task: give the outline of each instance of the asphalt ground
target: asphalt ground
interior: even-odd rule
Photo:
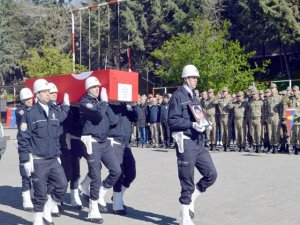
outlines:
[[[217,182],[198,198],[195,204],[195,216],[194,221],[195,225],[300,225],[300,156],[283,154],[266,154],[227,152],[212,152],[212,157],[218,172]],[[104,224],[109,225],[142,225],[146,224],[169,225],[178,224],[179,210],[180,205],[178,201],[180,191],[179,182],[177,177],[176,156],[174,150],[143,148],[133,148],[133,153],[136,159],[137,175],[136,179],[125,194],[125,201],[129,214],[125,216],[119,216],[111,214],[103,214]],[[16,129],[5,129],[5,135],[9,137],[6,153],[0,162],[0,225],[27,225],[32,224],[33,213],[23,211],[21,197],[21,181],[18,169],[18,156],[14,141]],[[88,209],[88,202],[83,199],[85,208],[81,212],[73,211],[69,205],[70,198],[69,189],[65,199],[64,211],[62,216],[54,219],[55,225],[64,225],[93,224],[86,220]],[[82,177],[87,173],[87,167],[84,158],[81,162],[82,168]],[[111,208],[111,189],[106,196],[107,203]],[[196,171],[195,180],[199,180],[200,176]]]

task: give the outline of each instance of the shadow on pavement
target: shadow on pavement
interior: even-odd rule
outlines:
[[[22,203],[21,191],[21,187],[4,186],[0,186],[0,205],[5,205],[18,209],[23,210]],[[2,218],[1,216],[0,218]]]
[[[127,217],[145,222],[149,222],[149,223],[161,225],[161,224],[168,225],[178,225],[178,223],[176,223],[176,219],[174,218],[163,215],[158,214],[144,211],[142,211],[129,207],[127,207],[127,212],[129,213],[125,216]]]
[[[0,223],[4,225],[30,225],[33,223],[26,220],[25,219],[15,215],[0,210],[0,215],[1,221]]]

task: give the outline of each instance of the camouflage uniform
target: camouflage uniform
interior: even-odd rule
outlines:
[[[300,147],[300,114],[298,110],[299,110],[300,104],[300,96],[299,94],[295,94],[295,95],[290,96],[288,106],[289,107],[299,109],[296,111],[296,115],[294,117],[294,124],[291,131],[291,145],[292,145],[296,155],[297,154],[298,154]],[[299,87],[297,86],[293,86],[293,91],[295,91],[299,92]]]
[[[261,127],[263,112],[263,101],[259,98],[257,90],[253,91],[252,94],[253,99],[249,104],[249,112],[250,126],[250,130],[253,141],[253,148],[258,154],[261,150],[261,138],[262,140],[261,131]]]
[[[208,98],[206,102],[206,112],[207,118],[211,123],[212,129],[210,130],[206,130],[207,137],[209,145],[210,145],[210,148],[213,152],[215,149],[217,140],[216,139],[216,98],[214,97],[210,98]],[[208,92],[208,94],[213,93],[213,89],[209,89]]]
[[[231,127],[229,123],[229,113],[230,111],[229,104],[231,100],[230,97],[226,96],[227,97],[223,96],[222,98],[218,100],[218,106],[217,104],[220,113],[221,131],[223,147],[223,150],[226,151],[228,147],[229,149],[230,143],[230,141]],[[222,90],[222,92],[228,92],[228,88],[224,87]]]
[[[281,120],[280,113],[280,104],[281,100],[279,95],[275,93],[274,93],[267,99],[266,106],[267,106],[266,110],[267,110],[266,115],[268,119],[268,137],[270,146],[272,146],[274,154],[278,152],[278,148],[280,135],[280,118]],[[271,83],[271,88],[275,88],[277,87],[275,83]]]
[[[235,131],[236,143],[237,146],[236,151],[245,151],[246,141],[246,115],[248,108],[248,104],[244,99],[240,100],[240,97],[244,95],[243,92],[238,92],[236,96],[237,96],[238,99],[232,103],[230,104],[230,108],[232,108],[234,113],[234,127]]]

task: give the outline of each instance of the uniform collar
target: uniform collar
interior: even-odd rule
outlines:
[[[193,99],[197,96],[195,95],[194,91],[191,91],[191,92],[186,89],[184,85],[182,85],[181,87],[180,85],[180,90],[186,94],[187,96],[188,94],[190,98]]]

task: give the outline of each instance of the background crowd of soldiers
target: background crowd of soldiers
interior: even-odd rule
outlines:
[[[209,89],[200,93],[196,92],[207,117],[211,124],[212,129],[208,129],[203,134],[203,139],[205,139],[205,145],[212,151],[218,150],[217,146],[221,146],[222,151],[248,151],[260,153],[263,152],[275,154],[279,152],[293,154],[298,154],[300,146],[299,141],[299,132],[300,120],[297,116],[299,115],[297,111],[294,117],[294,124],[290,132],[288,132],[286,113],[287,108],[292,108],[297,109],[300,105],[300,97],[299,86],[288,87],[286,90],[278,91],[276,83],[271,83],[269,89],[263,90],[259,90],[254,86],[249,86],[247,90],[230,94],[227,87],[222,88],[220,92],[215,94],[213,89]],[[162,96],[158,94],[148,96],[144,95],[140,96],[138,119],[136,124],[133,124],[133,128],[132,140],[136,140],[139,147],[160,147],[173,148],[173,143],[172,138],[170,134],[167,122],[168,108],[168,102],[172,94],[166,94]]]

